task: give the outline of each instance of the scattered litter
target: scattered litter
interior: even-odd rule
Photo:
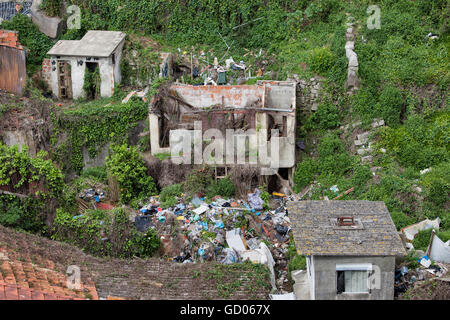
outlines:
[[[405,235],[407,240],[412,241],[413,241],[416,234],[420,231],[429,229],[433,228],[439,230],[439,226],[441,221],[439,217],[434,220],[431,220],[427,219],[415,224],[406,227],[401,229],[401,230]]]
[[[450,240],[444,243],[435,233],[434,230],[433,231],[430,243],[428,249],[429,254],[431,259],[434,261],[446,263],[450,263]]]
[[[271,300],[296,300],[296,297],[294,293],[292,292],[293,293],[281,294],[270,294],[269,296]]]
[[[240,251],[246,251],[245,245],[244,245],[241,234],[241,230],[237,228],[230,231],[227,231],[226,236],[226,240],[229,247],[239,252]]]
[[[179,263],[188,263],[208,261],[215,261],[221,264],[239,263],[246,260],[256,263],[266,264],[270,271],[270,281],[273,289],[280,293],[286,293],[278,289],[284,289],[288,281],[288,261],[287,257],[289,236],[291,230],[290,221],[286,208],[286,202],[290,199],[283,193],[272,193],[272,206],[278,203],[273,209],[263,209],[264,202],[260,196],[261,192],[257,187],[253,193],[248,194],[248,201],[230,198],[228,199],[217,196],[206,202],[202,195],[198,194],[189,201],[185,201],[184,196],[176,198],[176,202],[170,207],[162,207],[158,195],[145,200],[133,218],[136,229],[141,232],[145,232],[151,228],[156,230],[161,239],[163,253],[169,260]]]
[[[260,190],[256,188],[254,192],[255,193],[248,194],[248,201],[252,209],[258,210],[262,210],[263,208],[264,202],[260,197]]]
[[[432,262],[431,261],[427,255],[424,256],[417,260],[421,265],[427,268],[431,265]]]

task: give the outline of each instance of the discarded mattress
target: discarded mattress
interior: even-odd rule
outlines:
[[[434,220],[431,220],[427,219],[420,222],[416,224],[411,225],[402,229],[402,231],[405,235],[407,240],[412,241],[413,241],[416,234],[420,231],[429,229],[433,228],[437,230],[439,230],[439,226],[441,221],[439,217]]]
[[[429,255],[431,259],[431,260],[444,263],[450,263],[450,240],[444,243],[435,233],[430,243],[431,248],[429,248]]]

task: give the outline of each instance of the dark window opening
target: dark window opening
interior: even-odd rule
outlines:
[[[100,95],[100,89],[101,81],[98,63],[92,62],[86,62],[86,67],[84,80],[84,84],[83,88],[85,91],[87,99],[91,99],[90,100],[98,98]]]
[[[112,63],[114,66],[116,62],[115,61],[115,54],[112,54]]]
[[[345,275],[344,271],[337,271],[337,294],[342,294],[340,293],[345,292]]]

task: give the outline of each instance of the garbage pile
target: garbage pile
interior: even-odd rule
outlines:
[[[286,208],[287,198],[283,193],[273,197],[273,210],[269,209],[261,198],[259,189],[255,189],[254,193],[248,194],[248,201],[233,199],[225,199],[218,196],[214,197],[211,202],[207,203],[202,195],[196,195],[189,202],[182,198],[177,198],[177,202],[174,206],[167,208],[161,208],[158,196],[151,197],[143,207],[135,218],[135,226],[140,232],[145,232],[150,228],[154,228],[158,233],[161,239],[163,252],[169,259],[179,263],[187,263],[209,261],[215,261],[222,264],[229,264],[242,262],[246,260],[267,265],[271,273],[271,283],[273,289],[282,288],[288,284],[288,272],[286,255],[289,242],[290,222]]]
[[[405,240],[405,244],[408,252],[413,253],[415,259],[419,267],[414,270],[409,270],[405,264],[395,269],[395,298],[400,293],[404,293],[411,286],[418,282],[433,278],[440,278],[447,274],[450,261],[450,241],[444,242],[435,234],[435,230],[439,230],[441,219],[438,217],[433,220],[426,219],[420,222],[401,229],[401,232]],[[420,250],[416,250],[412,242],[419,232],[425,230],[432,229],[430,240],[426,252]]]
[[[442,263],[436,262],[432,265],[430,260],[430,264],[426,267],[421,264],[421,266],[412,270],[409,270],[406,265],[404,265],[398,268],[396,266],[395,271],[394,296],[396,299],[400,293],[405,293],[408,289],[410,287],[414,285],[418,282],[428,280],[434,278],[440,278],[447,274],[448,270],[448,266]],[[423,258],[419,259],[422,260]]]

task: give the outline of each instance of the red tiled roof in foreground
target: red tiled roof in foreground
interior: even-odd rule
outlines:
[[[18,39],[18,32],[16,31],[2,30],[0,30],[0,46],[6,46],[14,48],[21,50],[23,50],[23,48]]]
[[[81,283],[80,290],[72,290],[67,285],[67,277],[64,273],[54,270],[55,266],[52,261],[36,256],[32,260],[28,255],[20,260],[14,257],[14,253],[9,251],[5,248],[0,247],[0,300],[6,299],[11,300],[84,300],[88,298],[94,300],[98,300],[98,295],[95,286],[92,284]]]
[[[86,299],[70,296],[64,296],[52,293],[44,292],[12,284],[0,283],[0,300],[84,300]]]

